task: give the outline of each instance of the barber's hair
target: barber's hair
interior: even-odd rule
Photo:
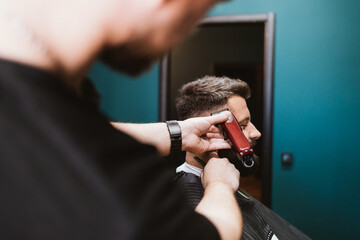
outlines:
[[[203,113],[216,111],[225,106],[229,97],[237,95],[247,100],[251,95],[250,89],[247,83],[239,79],[231,79],[227,77],[222,77],[206,76],[204,77],[184,85],[183,85],[179,92],[178,98],[176,100],[176,107],[179,117],[181,120],[202,115]]]

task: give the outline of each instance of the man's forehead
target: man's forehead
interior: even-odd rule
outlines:
[[[239,122],[246,120],[250,120],[250,113],[246,103],[246,101],[243,97],[236,95],[229,97],[227,102],[227,106],[229,109],[235,116]]]

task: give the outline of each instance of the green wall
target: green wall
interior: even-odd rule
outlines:
[[[273,147],[273,209],[282,216],[314,239],[356,239],[356,232],[360,227],[360,126],[360,27],[360,0],[235,0],[217,6],[211,11],[211,15],[245,14],[274,12],[276,16],[274,87],[274,124]],[[97,64],[90,75],[104,96],[102,104],[104,111],[114,120],[138,122],[149,122],[157,120],[158,108],[158,66],[135,81],[125,76],[118,75]],[[280,156],[281,152],[292,152],[294,156],[294,165],[289,169],[284,169],[280,164]]]

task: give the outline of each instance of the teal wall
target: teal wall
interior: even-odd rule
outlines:
[[[159,70],[157,65],[141,76],[135,79],[125,75],[119,74],[100,63],[96,63],[90,72],[89,77],[92,79],[101,95],[101,107],[104,113],[108,116],[110,120],[116,121],[140,123],[155,122],[158,120],[158,97],[159,93],[158,86],[158,74]]]
[[[314,239],[355,239],[360,225],[360,98],[360,0],[235,0],[217,6],[211,11],[211,15],[243,14],[273,12],[276,16],[274,91],[273,181],[273,209],[282,216]],[[141,122],[156,121],[158,112],[158,68],[156,67],[135,82],[129,78],[115,74],[97,64],[90,75],[104,94],[102,106],[105,112],[114,120]],[[292,152],[294,156],[294,166],[288,170],[280,166],[280,152]]]

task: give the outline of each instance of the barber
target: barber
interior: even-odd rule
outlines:
[[[37,0],[3,0],[0,4],[0,28],[1,34],[0,43],[0,210],[0,239],[228,239],[238,239],[241,234],[241,215],[233,194],[239,183],[239,173],[227,160],[213,157],[209,161],[203,175],[205,194],[196,211],[192,210],[172,181],[172,173],[159,155],[168,155],[171,151],[173,129],[164,122],[146,125],[110,124],[97,107],[87,100],[83,91],[84,79],[88,70],[97,58],[112,67],[128,74],[140,73],[158,57],[183,38],[212,5],[218,1],[212,0],[195,1],[189,0],[119,0],[103,1],[67,0],[59,1]],[[181,132],[181,150],[196,152],[207,151],[225,146],[211,126],[228,118],[224,116],[201,118],[178,122]]]

